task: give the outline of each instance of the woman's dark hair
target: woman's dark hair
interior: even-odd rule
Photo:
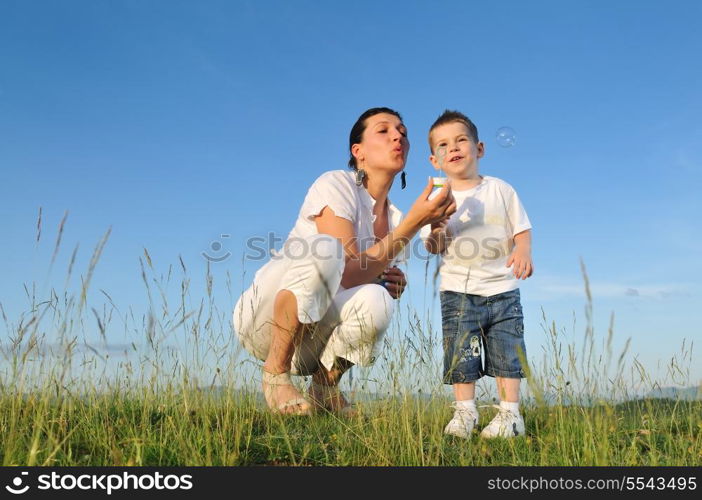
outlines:
[[[401,115],[396,111],[386,107],[377,107],[375,108],[370,108],[360,115],[356,122],[352,127],[349,138],[349,146],[350,158],[348,164],[349,168],[357,169],[357,163],[356,159],[351,152],[351,148],[355,144],[361,143],[363,133],[366,128],[366,120],[371,117],[378,114],[385,113],[393,115],[400,119],[402,121]]]

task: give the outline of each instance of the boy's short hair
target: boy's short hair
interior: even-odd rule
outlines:
[[[449,110],[447,109],[441,114],[431,126],[428,135],[429,144],[432,155],[434,152],[431,138],[431,134],[436,127],[450,123],[458,122],[462,123],[467,127],[469,135],[477,145],[479,141],[478,130],[476,126],[467,116],[460,112],[455,110]]]

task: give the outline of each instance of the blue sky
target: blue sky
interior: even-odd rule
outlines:
[[[94,245],[110,226],[112,234],[94,276],[91,290],[107,289],[118,304],[142,310],[147,303],[138,260],[147,247],[159,274],[182,258],[192,274],[194,302],[204,295],[205,252],[230,257],[211,266],[217,301],[223,311],[233,303],[222,284],[228,271],[235,297],[261,263],[242,261],[246,238],[268,234],[287,236],[308,186],[322,171],[346,168],[348,131],[362,110],[385,105],[401,111],[410,132],[407,191],[394,187],[390,198],[406,211],[431,173],[425,136],[430,123],[446,108],[460,109],[474,120],[487,147],[480,171],[505,179],[517,189],[533,223],[535,274],[522,288],[529,352],[538,356],[542,344],[541,309],[576,340],[582,338],[584,297],[579,259],[586,264],[593,291],[596,329],[603,333],[614,311],[616,348],[632,337],[632,350],[652,372],[678,351],[684,339],[700,339],[698,267],[702,173],[702,67],[698,61],[702,46],[699,24],[702,7],[698,2],[501,2],[488,6],[481,2],[265,2],[87,1],[47,2],[0,2],[0,188],[3,243],[0,247],[0,301],[12,322],[26,306],[22,284],[36,281],[41,291],[62,286],[71,251],[79,243],[77,269],[84,273]],[[414,289],[402,300],[438,314],[437,305],[424,301],[424,263],[415,260],[408,269]],[[56,265],[48,272],[58,225],[65,211],[69,213]],[[494,135],[502,125],[515,129],[517,141],[513,147],[500,147]],[[38,207],[43,209],[43,239],[35,242]],[[694,363],[690,382],[702,380],[702,364]],[[223,246],[217,254],[209,246],[219,239]],[[90,304],[101,304],[101,295],[94,293]],[[75,276],[70,289],[80,289]]]

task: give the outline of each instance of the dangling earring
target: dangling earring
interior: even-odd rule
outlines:
[[[356,181],[355,181],[357,186],[361,186],[367,174],[366,174],[365,170],[361,169],[357,169],[356,172]]]
[[[357,166],[356,173],[356,179],[355,181],[357,186],[362,186],[364,179],[368,176],[363,168],[358,168]],[[360,161],[363,162],[363,160]]]
[[[406,181],[406,172],[404,171],[402,171],[401,176],[401,189],[405,189],[407,184]]]

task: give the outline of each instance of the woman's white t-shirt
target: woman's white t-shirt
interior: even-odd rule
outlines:
[[[353,224],[359,252],[364,252],[376,243],[373,227],[375,216],[372,212],[376,202],[367,191],[363,185],[357,186],[355,182],[355,171],[349,170],[336,170],[326,172],[316,179],[308,191],[298,215],[296,222],[287,239],[285,245],[290,245],[318,232],[314,218],[320,215],[325,206],[329,206],[336,216],[349,220]],[[398,226],[402,219],[402,212],[395,207],[388,198],[388,228],[390,232]],[[404,252],[394,260],[395,264],[406,260],[406,247]]]

